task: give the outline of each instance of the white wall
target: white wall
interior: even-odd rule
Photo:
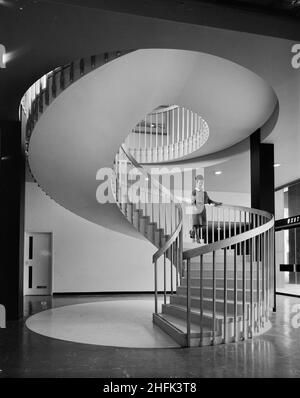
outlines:
[[[121,291],[153,291],[153,275],[152,256],[156,249],[148,241],[133,238],[101,227],[82,218],[65,209],[49,198],[35,183],[27,182],[26,189],[25,230],[33,232],[53,232],[54,246],[53,258],[54,268],[53,292],[98,292]],[[212,199],[226,203],[248,206],[250,201],[250,196],[242,193],[208,192]],[[184,214],[184,241],[191,242],[188,233],[190,226],[189,215]],[[160,275],[159,279],[162,283],[163,279]],[[161,263],[158,270],[162,270]],[[161,283],[158,289],[162,289]]]
[[[92,223],[70,212],[54,202],[34,183],[26,183],[26,196],[25,229],[34,232],[53,232],[54,246],[54,292],[94,292],[117,291],[153,291],[153,275],[152,256],[156,248],[146,241],[133,238],[112,231]]]

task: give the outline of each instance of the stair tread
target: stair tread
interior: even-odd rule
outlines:
[[[186,310],[186,306],[178,304],[172,304],[168,304],[164,305],[167,306],[180,309],[181,310]],[[213,318],[213,314],[212,311],[209,311],[205,309],[203,311],[203,316],[210,318]],[[224,318],[224,314],[219,312],[216,309],[216,315],[215,315],[218,320],[223,320]],[[192,313],[200,315],[200,309],[196,309],[195,307],[191,307],[191,311]],[[229,318],[233,318],[234,316],[235,315],[227,311],[227,319]],[[237,315],[237,318],[241,317],[241,315]]]
[[[160,313],[159,316],[164,319],[170,323],[180,331],[183,333],[187,333],[187,330],[186,321],[182,319],[175,317],[175,316],[163,313]],[[199,325],[195,324],[196,323],[191,323],[191,334],[200,334],[200,329]],[[203,332],[206,332],[211,333],[211,329],[207,327],[203,326]]]
[[[206,301],[213,302],[213,298],[207,297],[203,297],[203,301]],[[178,294],[177,294],[172,297],[181,297],[186,299],[187,297],[186,295]],[[219,303],[224,303],[224,300],[222,299],[216,298],[215,301]],[[226,300],[228,304],[234,304],[234,300],[228,299]],[[191,299],[196,299],[200,301],[200,297],[191,295]],[[237,304],[242,304],[242,301],[237,301]]]
[[[212,290],[212,285],[211,287],[203,286],[203,290],[207,289]],[[216,287],[216,290],[222,291],[225,289],[222,287]],[[227,286],[227,291],[234,292],[234,288],[228,288]],[[194,289],[200,289],[200,287],[192,286],[189,288]],[[237,292],[241,292],[244,290],[241,288],[237,288]],[[249,289],[245,289],[246,294],[248,292],[249,294],[251,290]],[[179,286],[179,288],[185,289],[188,287],[184,286]],[[256,289],[252,289],[252,292],[256,292]]]
[[[206,276],[202,279],[205,280],[209,280],[214,278],[211,276]],[[196,280],[200,280],[201,278],[197,277],[199,276],[193,277],[191,275],[191,279]],[[216,279],[220,280],[223,280],[224,278],[219,276],[218,278],[216,275],[215,279],[218,280]],[[225,278],[228,280],[233,280],[236,278],[230,277]],[[242,280],[244,279],[242,277],[238,277],[235,279],[243,281]],[[185,275],[184,277],[181,278],[184,280],[186,280],[187,279]],[[245,278],[246,282],[248,279],[248,281],[250,280],[249,278]],[[256,277],[255,279],[253,274],[253,280],[256,279]],[[260,277],[259,279],[261,279]]]

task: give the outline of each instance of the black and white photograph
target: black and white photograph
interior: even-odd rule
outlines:
[[[79,391],[81,381],[98,393],[121,393],[131,396],[141,393],[201,393],[209,385],[208,391],[228,391],[227,379],[251,383],[300,378],[300,0],[0,0],[0,174],[1,178],[0,337],[0,395],[3,387],[42,388],[37,382],[68,382],[67,386]]]

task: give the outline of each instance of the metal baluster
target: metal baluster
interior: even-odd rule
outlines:
[[[190,113],[188,109],[187,111],[186,117],[187,121],[186,126],[187,126],[186,143],[186,154],[188,151],[189,138],[190,134]]]
[[[206,244],[210,243],[209,242],[209,238],[208,223],[208,218],[206,215]]]
[[[83,75],[84,74],[85,64],[84,60],[85,59],[81,58],[80,63],[79,67],[80,65],[80,75]]]
[[[246,283],[245,264],[245,257],[246,241],[244,241],[242,245],[242,312],[243,332],[243,338],[245,341],[246,337],[246,324],[245,326],[246,318]]]
[[[65,82],[64,75],[64,71],[63,67],[60,71],[60,89],[63,90],[65,89]]]
[[[177,294],[179,284],[178,275],[178,236],[175,241],[174,248],[175,246],[175,255],[174,253],[175,261],[176,277],[176,292]]]
[[[187,326],[186,324],[187,332],[187,346],[190,347],[191,339],[191,296],[190,285],[191,281],[190,268],[190,259],[187,259],[187,313],[186,320]]]
[[[153,114],[151,114],[150,117],[151,117],[150,122],[150,147],[151,155],[150,159],[151,157],[150,161],[153,161],[152,156],[152,130],[153,118]]]
[[[175,139],[175,109],[173,109],[172,112],[172,145],[174,145]]]
[[[200,255],[200,345],[204,344],[203,343],[203,255]]]
[[[259,270],[260,260],[260,234],[257,238],[257,267],[256,271],[257,287],[257,293],[256,297],[257,305],[257,312],[256,317],[257,315],[256,328],[257,332],[259,332],[260,328],[260,290],[259,292],[260,286],[259,278],[260,276]]]
[[[236,244],[234,247],[234,341],[238,341],[237,322],[237,261]]]
[[[239,234],[243,233],[242,232],[242,213],[243,212],[239,211]],[[242,253],[242,244],[240,241],[239,248],[239,252],[241,256]]]
[[[169,247],[170,259],[170,268],[171,284],[171,294],[172,296],[174,292],[173,291],[173,265],[172,261],[173,257],[173,246],[171,245],[170,249]]]
[[[147,162],[147,116],[145,117],[144,130],[144,153],[145,151],[144,158],[145,162]]]
[[[91,69],[94,69],[96,64],[96,57],[97,56],[93,55],[91,57]]]
[[[266,233],[267,237],[266,238],[266,244],[267,248],[266,253],[267,260],[266,267],[266,321],[270,320],[269,319],[269,310],[270,306],[269,301],[269,297],[270,293],[269,288],[269,277],[270,259],[270,236],[269,229]]]
[[[265,231],[262,235],[262,266],[261,264],[262,270],[262,282],[261,301],[261,326],[264,327],[265,315]]]
[[[223,239],[227,238],[226,237],[226,230],[225,215],[225,211],[224,206],[222,210],[223,210]]]
[[[154,279],[155,295],[155,312],[157,315],[158,311],[158,299],[157,282],[157,259],[154,264]]]
[[[162,196],[161,198],[162,194],[161,189],[160,187],[159,190],[158,195],[159,193],[158,201],[159,199],[158,208],[158,223],[160,229],[161,227],[161,208],[160,204],[162,203]],[[162,175],[159,175],[159,183],[161,187],[162,184]]]
[[[164,304],[168,303],[167,302],[166,287],[166,254],[165,252],[163,256],[164,260]]]
[[[215,259],[215,251],[213,251],[213,322],[212,341],[212,345],[216,344],[215,343],[215,338],[216,320],[216,278]]]
[[[47,76],[45,91],[45,103],[48,107],[50,100],[50,95],[49,88],[50,86],[49,81]]]
[[[151,208],[152,222],[154,222],[155,221],[154,216],[154,191],[153,187],[150,187],[151,191],[150,193],[151,195]]]
[[[184,112],[184,108],[182,108],[182,143],[184,140],[184,129],[185,123]]]
[[[167,223],[167,203],[165,203],[165,228],[166,234],[168,234]]]
[[[223,292],[224,296],[224,310],[223,317],[224,315],[223,322],[223,335],[224,333],[223,343],[226,343],[227,341],[227,248],[224,248],[224,288]]]
[[[56,82],[56,77],[54,73],[52,75],[52,97],[55,98],[57,93]]]
[[[164,113],[162,111],[161,113],[161,152],[160,150],[161,154],[161,160],[164,160],[164,124],[163,117]]]
[[[177,111],[177,143],[179,146],[180,136],[180,109],[178,106]]]
[[[69,72],[69,80],[71,84],[74,80],[74,62],[71,62]]]
[[[214,242],[214,209],[212,206],[212,242]]]
[[[236,210],[233,210],[234,214],[234,236],[236,236],[237,232],[237,225],[236,214]]]
[[[158,113],[155,114],[156,122],[156,161],[158,161]]]
[[[221,209],[217,208],[217,217],[218,233],[218,240],[220,240],[220,210]]]
[[[183,232],[182,228],[181,228],[179,236],[179,257],[181,272],[182,277],[184,276],[183,273],[183,254],[182,256],[183,250]]]
[[[169,111],[167,111],[166,114],[166,120],[167,118],[166,123],[167,139],[167,158],[168,160],[169,142]]]
[[[273,273],[273,311],[276,312],[276,306],[277,308],[276,299],[276,268],[275,247],[275,230],[273,226],[272,229],[272,235],[273,249],[272,254],[273,252],[273,267],[272,265]]]
[[[253,336],[253,238],[251,238],[249,242],[250,246],[250,338],[254,337]]]

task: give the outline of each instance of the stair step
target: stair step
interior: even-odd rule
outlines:
[[[200,269],[191,269],[190,272],[191,278],[196,278],[200,276]],[[203,270],[203,278],[211,278],[213,270],[212,271],[212,267],[210,270],[206,269]],[[224,278],[224,270],[215,270],[216,276],[216,278]],[[234,278],[234,270],[226,270],[227,278]],[[237,276],[238,280],[243,278],[243,272],[241,271],[236,271]],[[248,279],[252,276],[249,270],[245,271],[245,278]],[[253,277],[256,277],[257,271],[253,269]],[[184,272],[184,277],[186,277],[187,273],[186,269]],[[261,274],[261,269],[260,272]]]
[[[211,278],[204,278],[203,281],[203,287],[212,287],[213,285],[213,279]],[[191,278],[191,287],[200,287],[200,278]],[[216,278],[216,288],[224,288],[224,279],[222,278]],[[234,279],[232,278],[227,278],[227,288],[232,289],[234,288]],[[237,279],[237,289],[242,289],[243,287],[243,280],[241,279]],[[181,286],[186,287],[187,285],[187,279],[182,277],[181,282]],[[250,289],[250,280],[246,278],[245,285],[246,289]],[[256,279],[253,278],[253,287],[256,287],[257,283]],[[260,282],[260,287],[261,285],[261,280]]]
[[[212,298],[213,294],[213,288],[211,287],[204,287],[203,290],[203,297],[205,297]],[[195,297],[200,297],[200,287],[191,287],[191,295]],[[221,288],[216,288],[216,298],[219,299],[223,299],[224,297],[224,291],[223,287]],[[177,286],[177,294],[186,296],[187,288],[183,286],[179,286],[178,288]],[[234,289],[227,289],[227,299],[230,300],[234,300]],[[237,289],[237,300],[242,302],[243,298],[243,293],[242,289]],[[246,302],[250,302],[250,300],[251,294],[249,289],[246,289],[245,296]],[[253,290],[253,294],[252,297],[253,301],[256,301],[256,290]]]
[[[178,318],[186,320],[187,313],[186,312],[186,307],[181,305],[176,304],[162,304],[162,313],[174,316]],[[203,312],[203,326],[211,329],[213,325],[213,321],[212,314],[207,311]],[[200,313],[195,309],[191,309],[191,322],[197,325],[200,325]],[[222,326],[223,317],[216,313],[216,331],[220,331]]]
[[[170,296],[170,304],[186,306],[187,296],[175,294]],[[205,310],[212,312],[213,310],[213,299],[208,297],[204,297],[202,303],[204,312]],[[200,309],[200,297],[191,296],[191,305],[192,309]],[[215,303],[216,311],[223,314],[224,308],[224,301],[221,299],[216,299]],[[227,300],[227,314],[230,316],[234,316],[234,300]],[[243,315],[243,307],[241,302],[237,302],[236,309],[237,307],[237,315]]]
[[[158,326],[166,333],[174,339],[179,345],[183,347],[187,345],[187,332],[186,321],[168,314],[163,313],[159,314],[153,314],[153,322]],[[191,346],[199,346],[200,342],[200,334],[199,325],[191,323]],[[208,328],[203,327],[203,334],[202,345],[210,345],[212,341],[212,331]],[[216,334],[215,339],[215,343],[221,343],[221,336]]]
[[[186,319],[186,306],[178,304],[162,304],[162,312],[181,318]],[[203,326],[212,327],[213,315],[212,311],[206,310],[204,308],[203,315]],[[198,324],[200,323],[200,308],[192,307],[191,310],[191,322]],[[220,327],[224,319],[223,312],[216,311],[216,323]],[[230,323],[234,321],[234,316],[231,314],[227,314],[227,322]],[[241,315],[237,315],[237,321],[242,319]]]

